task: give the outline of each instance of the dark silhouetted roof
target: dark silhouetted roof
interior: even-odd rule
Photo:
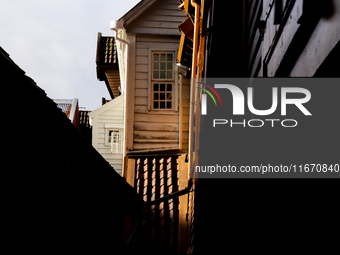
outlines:
[[[15,107],[6,108],[9,118],[4,118],[6,123],[4,133],[9,138],[4,141],[5,154],[1,157],[7,162],[6,173],[10,175],[4,179],[10,188],[5,195],[10,194],[13,205],[9,206],[12,212],[11,228],[20,235],[11,237],[26,250],[33,250],[37,253],[49,253],[53,250],[63,252],[72,250],[78,253],[102,254],[104,249],[110,249],[120,255],[119,249],[122,244],[123,217],[140,211],[143,202],[133,189],[91,145],[56,105],[10,58],[4,50],[0,47],[0,63],[2,74],[1,83],[4,87],[6,96],[15,97]]]

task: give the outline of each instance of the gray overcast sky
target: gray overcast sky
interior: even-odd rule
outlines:
[[[0,45],[10,56],[17,65],[27,73],[47,94],[51,99],[65,99],[78,98],[80,106],[92,111],[101,105],[101,97],[110,98],[104,82],[97,81],[95,59],[97,40],[97,33],[101,32],[105,35],[111,36],[115,33],[109,29],[110,20],[118,19],[141,0],[0,0]]]

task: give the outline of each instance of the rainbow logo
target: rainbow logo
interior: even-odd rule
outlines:
[[[207,99],[206,94],[202,94],[201,103],[201,113],[202,115],[206,115],[207,113]],[[209,85],[202,82],[198,82],[196,83],[201,84],[205,86],[211,90],[217,97],[222,107],[222,102],[220,97],[219,95],[214,88]],[[206,92],[213,100],[215,104],[215,106],[217,106],[217,102],[216,102],[215,98],[211,92],[206,89],[199,87],[197,87],[197,88]]]

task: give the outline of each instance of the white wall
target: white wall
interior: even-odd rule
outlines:
[[[111,126],[122,129],[124,128],[124,110],[123,112],[124,101],[122,96],[120,96],[106,104],[93,111],[89,114],[91,119],[92,125],[92,144],[95,149],[102,155],[119,174],[122,174],[123,154],[116,154],[111,152],[111,145],[105,145],[105,127]]]

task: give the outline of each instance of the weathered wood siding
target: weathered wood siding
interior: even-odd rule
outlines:
[[[182,76],[181,79],[182,90],[181,91],[181,99],[182,99],[181,103],[181,107],[182,123],[181,122],[182,127],[181,131],[182,141],[182,150],[187,151],[188,151],[189,141],[189,123],[190,103],[190,79]]]
[[[261,18],[262,14],[263,4],[263,0],[249,0],[245,2],[245,34],[246,56],[246,65],[247,75],[252,77],[261,76],[261,71],[262,49],[262,40],[260,31],[258,28],[258,23]]]
[[[306,0],[286,0],[274,1],[273,9],[269,7],[273,4],[273,0],[263,0],[263,18],[266,22],[266,27],[263,44],[263,70],[265,75],[270,77],[275,76],[279,77],[294,76],[308,77],[313,76],[333,49],[340,41],[340,0],[328,1],[321,2]],[[275,8],[277,3],[281,5],[281,18],[276,22],[277,11]]]
[[[185,18],[185,14],[178,9],[179,1],[177,0],[158,0],[153,4],[143,13],[139,16],[126,28],[128,33],[138,33],[164,35],[180,35],[180,30],[179,32],[178,26]]]
[[[282,0],[274,2],[271,0],[263,0],[263,20],[265,20],[265,28],[266,26],[263,42],[263,47],[262,51],[264,66],[264,75],[270,77],[278,75],[277,72],[284,58],[286,57],[287,51],[291,44],[300,26],[298,21],[302,14],[303,4],[303,0]],[[276,10],[277,5],[280,5],[280,11]],[[286,74],[279,76],[288,76]],[[276,17],[279,17],[278,21]]]
[[[124,127],[124,109],[123,111],[124,104],[123,97],[120,96],[90,113],[90,117],[92,120],[93,129],[92,142],[93,147],[102,155],[119,174],[122,174],[123,154],[111,154],[111,146],[105,145],[105,125],[111,125],[109,124],[119,125],[118,128],[123,129]],[[117,100],[119,102],[114,102]]]
[[[188,124],[189,104],[188,80],[182,88],[181,83],[182,79],[176,72],[177,85],[177,95],[174,94],[178,106],[176,110],[162,111],[148,111],[148,89],[151,82],[149,76],[149,55],[152,49],[177,52],[179,41],[179,36],[163,36],[137,35],[136,42],[135,71],[135,103],[133,145],[134,150],[159,149],[180,148],[180,123]],[[182,135],[182,141],[188,139],[188,126],[181,129],[186,131]],[[186,116],[182,116],[182,121],[180,115],[182,109]],[[180,96],[184,97],[182,106]],[[173,105],[176,105],[175,100]]]

